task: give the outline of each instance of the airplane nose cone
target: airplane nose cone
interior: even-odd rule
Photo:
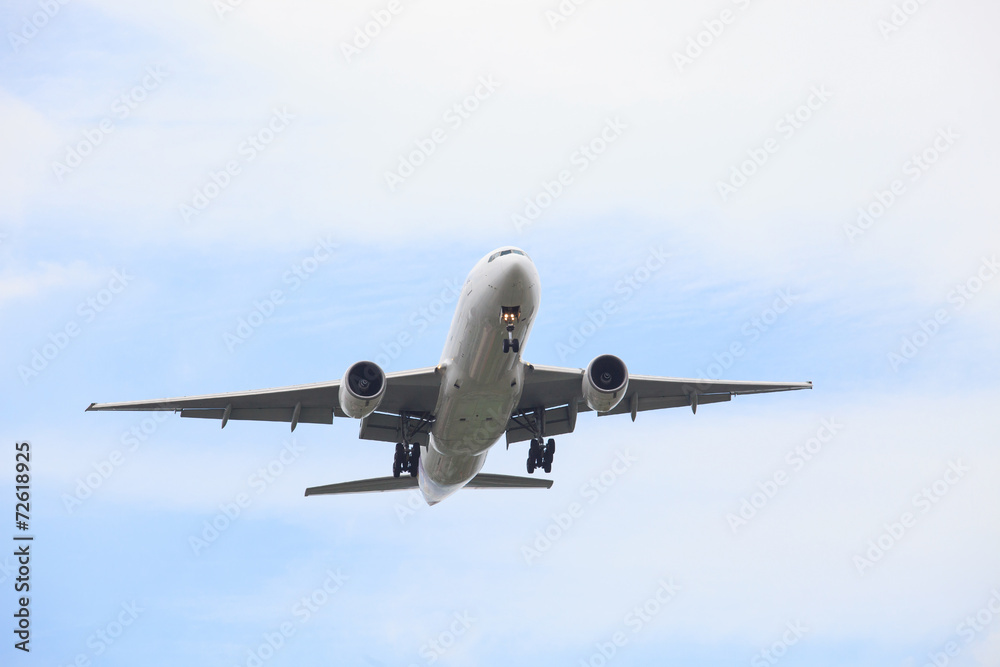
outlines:
[[[514,285],[521,288],[525,288],[531,285],[533,271],[530,270],[530,263],[520,258],[506,262],[503,268],[504,282]]]

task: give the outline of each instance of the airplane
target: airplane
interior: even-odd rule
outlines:
[[[299,423],[332,424],[335,417],[360,420],[360,439],[395,443],[392,476],[309,487],[305,496],[371,492],[418,488],[428,505],[434,505],[463,488],[551,488],[551,479],[481,473],[490,448],[505,436],[507,445],[528,440],[527,472],[551,472],[555,451],[555,436],[572,433],[580,411],[596,411],[598,415],[630,414],[633,422],[640,411],[689,406],[694,413],[699,405],[728,401],[735,395],[811,389],[812,382],[755,382],[630,375],[624,361],[611,354],[598,355],[583,369],[537,365],[524,361],[521,356],[540,306],[540,280],[535,264],[523,250],[509,245],[487,254],[475,265],[464,283],[439,363],[434,367],[387,373],[371,360],[352,363],[340,380],[260,390],[154,400],[91,404],[86,411],[176,411],[181,417],[219,419],[223,429],[230,420],[289,422],[293,432]]]

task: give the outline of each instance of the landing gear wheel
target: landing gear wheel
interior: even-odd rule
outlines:
[[[555,447],[555,443],[554,439],[549,439],[546,444],[542,453],[542,459],[541,466],[546,473],[550,473],[554,457]]]
[[[527,470],[529,474],[532,474],[537,467],[541,467],[540,461],[541,447],[538,439],[531,439],[529,446],[527,461]]]
[[[408,471],[411,477],[416,477],[418,473],[419,465],[420,450],[418,444],[411,444],[407,465]]]
[[[509,346],[511,350],[515,353],[519,353],[519,340],[517,339],[512,339],[510,342]]]
[[[511,347],[511,341],[508,339],[504,339],[503,342],[503,351],[505,354],[510,352]]]
[[[401,467],[398,462],[394,461],[393,466],[392,474],[394,478],[399,478],[401,474]]]

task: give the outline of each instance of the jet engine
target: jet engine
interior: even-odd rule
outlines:
[[[339,400],[341,408],[348,416],[358,419],[365,418],[377,408],[385,394],[386,382],[385,374],[377,364],[367,361],[361,361],[350,366],[344,375],[339,388]]]
[[[613,355],[601,355],[592,360],[587,368],[582,381],[583,397],[590,408],[598,412],[607,412],[614,408],[623,398],[627,390],[629,376],[626,366],[622,360]]]

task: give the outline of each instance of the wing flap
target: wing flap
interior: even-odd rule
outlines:
[[[291,422],[295,408],[232,408],[228,419],[235,420],[267,421],[280,422]],[[326,407],[302,407],[299,414],[298,423],[332,424],[334,417],[334,409]],[[224,409],[213,408],[203,409],[188,408],[179,410],[182,418],[190,418],[222,419],[225,413]]]
[[[566,434],[573,432],[576,420],[571,417],[569,405],[557,406],[544,410],[544,430],[546,437]],[[528,428],[523,420],[512,418],[508,423],[506,434],[506,444],[529,440],[535,437],[534,432]]]

